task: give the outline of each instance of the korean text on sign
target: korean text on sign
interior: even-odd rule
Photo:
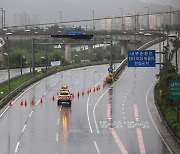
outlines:
[[[128,53],[128,67],[155,67],[156,63],[154,62],[156,61],[155,56],[155,50],[129,50]]]

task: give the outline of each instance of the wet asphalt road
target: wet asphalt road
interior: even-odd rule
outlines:
[[[77,69],[60,72],[41,81],[29,88],[13,102],[14,104],[3,114],[1,114],[0,121],[0,145],[1,153],[6,154],[16,153],[21,154],[77,154],[81,153],[92,154],[110,154],[108,153],[117,154],[121,153],[140,154],[169,154],[171,151],[156,130],[151,118],[147,105],[147,97],[149,89],[156,79],[155,75],[159,72],[159,67],[153,68],[126,68],[117,81],[112,86],[108,85],[103,86],[103,81],[107,74],[108,65],[97,66]],[[53,95],[56,99],[56,93],[60,90],[62,85],[68,85],[69,88],[74,95],[71,108],[58,107],[55,100],[53,102]],[[90,89],[92,90],[88,95],[87,93]],[[98,91],[97,86],[101,86]],[[80,95],[78,98],[78,91]]]

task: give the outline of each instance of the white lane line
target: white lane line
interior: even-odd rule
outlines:
[[[94,143],[94,144],[96,148],[98,154],[100,154],[100,151],[96,142],[95,140]]]
[[[151,89],[154,85],[156,81],[156,78],[148,90],[146,96],[146,107],[151,120],[157,132],[164,143],[170,152],[172,154],[173,154],[173,152],[167,143],[162,136],[155,123],[150,112],[147,103],[148,105],[148,101],[147,98],[148,100],[148,95]]]
[[[45,91],[43,95],[44,97],[46,95],[48,91]]]
[[[40,100],[36,103],[36,106],[39,104]]]
[[[40,81],[36,83],[31,86],[27,89],[15,99],[12,103],[13,104],[25,93],[30,89],[39,83],[40,83]],[[0,116],[0,119],[10,107],[11,106],[7,106]]]
[[[15,153],[17,153],[19,146],[20,142],[18,142],[15,149]]]
[[[58,142],[59,135],[60,134],[56,133],[56,142]]]
[[[23,128],[22,132],[23,134],[25,130],[27,125],[25,124]]]
[[[60,119],[60,118],[58,118],[57,124],[59,127]]]
[[[51,88],[55,87],[57,84],[58,83],[56,83],[52,85]]]
[[[90,100],[89,102],[90,96],[90,94],[89,94],[87,102],[87,114],[88,122],[91,134],[92,133],[93,133],[90,121],[89,110],[89,104]]]
[[[7,106],[7,107],[0,115],[0,119],[4,114],[10,107],[11,106]]]
[[[86,105],[87,111],[87,117],[90,130],[91,133],[93,133],[90,120],[89,111],[89,106],[91,93],[90,93],[87,100],[87,107]],[[97,86],[106,76],[106,75],[100,80],[99,81],[95,86]]]
[[[29,114],[29,119],[31,117],[34,111],[31,111],[30,116]]]

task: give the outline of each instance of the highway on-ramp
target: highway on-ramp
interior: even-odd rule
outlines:
[[[7,154],[15,153],[22,154],[78,154],[82,153],[91,154],[117,154],[121,153],[126,154],[156,154],[167,154],[172,152],[158,131],[149,112],[147,98],[149,90],[156,80],[156,75],[159,71],[159,67],[151,68],[125,68],[117,80],[111,85],[103,84],[104,80],[107,75],[107,65],[94,66],[81,68],[60,72],[44,79],[28,88],[19,96],[13,102],[0,116],[0,153]],[[62,85],[67,85],[73,94],[72,107],[68,108],[57,106],[56,101],[56,96]],[[154,45],[153,49],[157,47]]]

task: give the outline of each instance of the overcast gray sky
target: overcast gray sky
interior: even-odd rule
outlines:
[[[121,15],[121,10],[118,8],[122,8],[125,15],[132,12],[145,13],[147,12],[147,9],[143,8],[148,6],[150,9],[150,11],[156,11],[166,8],[168,9],[170,5],[175,9],[179,9],[180,11],[180,0],[0,0],[0,8],[2,8],[7,11],[6,12],[6,19],[7,23],[9,26],[14,24],[14,14],[26,12],[26,14],[34,15],[35,14],[39,16],[40,20],[41,23],[58,22],[60,21],[60,15],[59,11],[61,11],[63,20],[64,21],[78,20],[85,19],[92,19],[92,10],[94,10],[95,16],[95,18],[106,17],[116,16]],[[163,5],[162,7],[158,5]]]

